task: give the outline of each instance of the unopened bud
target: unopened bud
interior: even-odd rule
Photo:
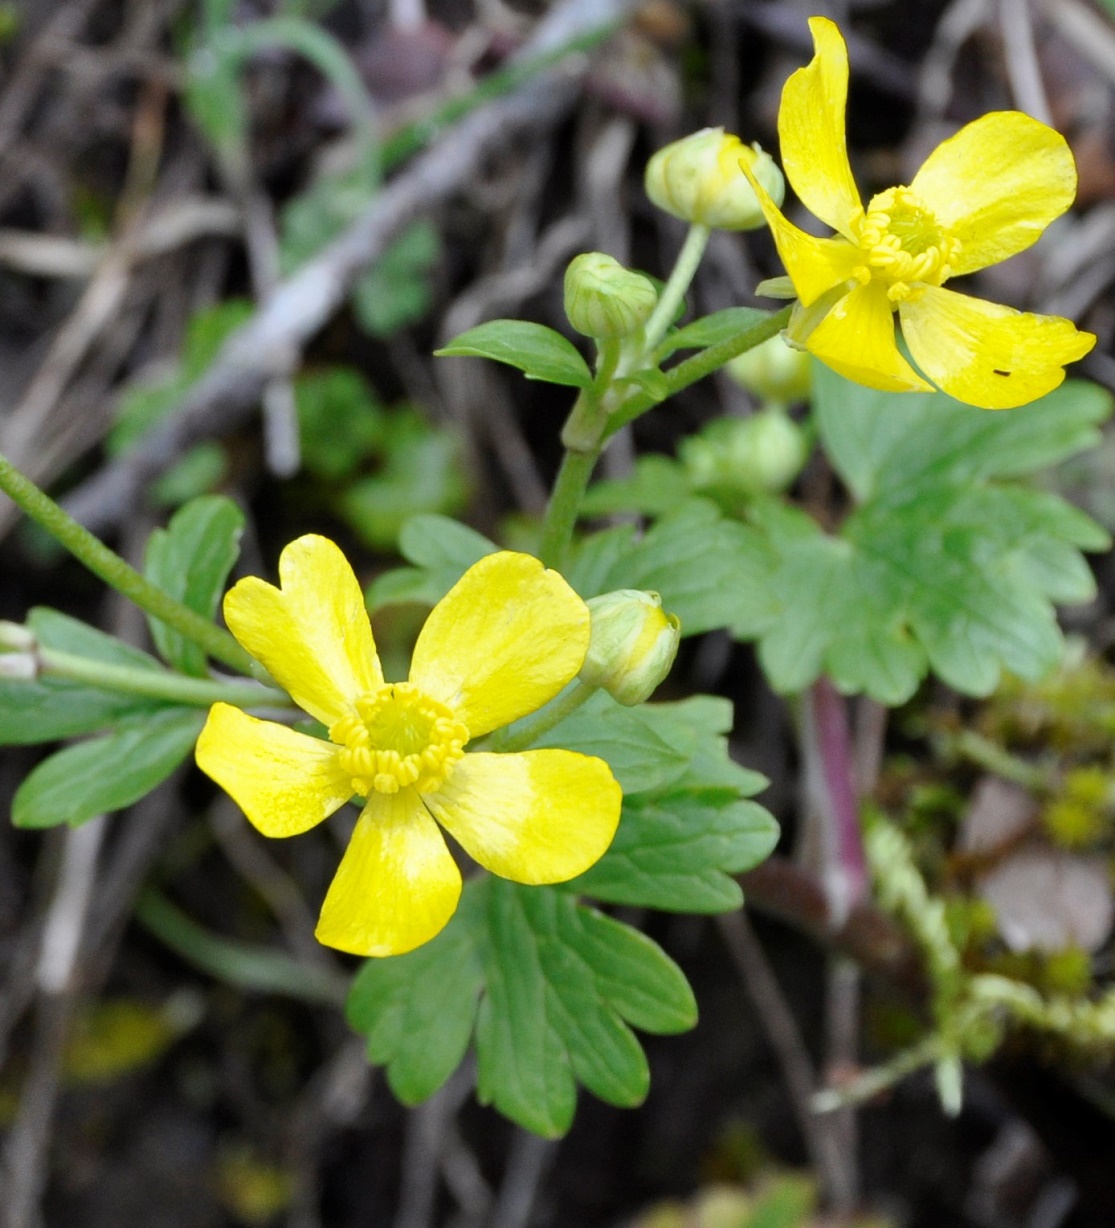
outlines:
[[[708,128],[667,145],[652,156],[645,171],[645,190],[651,201],[661,209],[683,220],[725,230],[751,230],[764,225],[764,217],[754,192],[740,167],[741,160],[746,162],[753,175],[779,206],[784,198],[785,184],[781,171],[757,143],[746,147],[737,136],[725,133],[722,128]]]
[[[664,611],[658,593],[630,590],[617,590],[591,599],[587,602],[591,617],[591,636],[589,649],[579,675],[585,683],[605,689],[620,705],[633,706],[649,698],[668,673],[677,653],[680,636],[680,622],[675,616]]]
[[[37,639],[34,633],[24,625],[5,620],[0,620],[0,649],[28,652],[34,651],[37,646]]]
[[[721,419],[700,435],[685,440],[680,450],[681,459],[695,489],[731,499],[745,498],[764,493],[777,493],[787,488],[802,469],[808,456],[808,445],[804,431],[780,409],[770,407],[747,418]]]
[[[629,336],[641,328],[651,316],[657,303],[658,291],[650,279],[625,267],[613,258],[603,253],[593,252],[579,255],[568,266],[564,281],[564,305],[569,322],[577,332],[595,339],[617,339]]]
[[[765,404],[784,406],[805,400],[811,389],[812,361],[808,351],[796,349],[787,344],[780,335],[776,335],[731,360],[725,368],[735,381],[753,393]]]
[[[39,676],[39,662],[33,654],[24,652],[0,652],[0,679],[4,679],[20,681],[33,681]]]

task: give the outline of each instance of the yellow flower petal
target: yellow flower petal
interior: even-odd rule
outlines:
[[[1080,331],[1065,318],[1025,313],[932,286],[915,302],[902,303],[899,311],[904,336],[915,362],[940,388],[962,402],[986,409],[1007,409],[1031,402],[1058,387],[1066,376],[1062,366],[1086,355],[1096,342],[1094,335]]]
[[[607,765],[600,759],[563,750],[548,749],[509,754],[468,753],[438,792],[424,795],[425,804],[472,858],[491,872],[521,883],[537,884],[566,881],[585,871],[603,855],[613,839],[620,816],[622,794]]]
[[[779,139],[784,170],[799,198],[809,211],[847,238],[852,238],[851,222],[863,209],[849,163],[845,137],[845,114],[848,86],[848,59],[845,41],[833,21],[817,16],[809,21],[815,48],[814,60],[791,75],[783,89],[778,121]]]
[[[239,581],[225,597],[224,610],[227,623],[238,640],[290,694],[297,704],[327,726],[348,712],[355,697],[382,685],[383,678],[360,585],[342,552],[330,539],[308,534],[289,544],[282,552],[279,565],[281,590],[254,576]]]
[[[450,707],[475,738],[541,707],[578,674],[589,644],[589,615],[586,605],[558,573],[544,568],[540,561],[526,554],[500,552],[485,557],[469,569],[431,613],[416,641],[409,680],[425,693]]]
[[[784,216],[745,163],[741,161],[740,166],[750,183],[772,233],[778,251],[799,299],[807,306],[835,287],[851,279],[856,268],[865,263],[861,249],[841,238],[819,238],[799,229]]]
[[[885,286],[877,281],[858,286],[835,305],[802,341],[807,349],[827,365],[850,380],[870,387],[888,391],[932,391],[931,387],[913,369],[899,351],[896,343],[894,319]],[[793,335],[793,324],[788,332]]]
[[[1018,111],[990,113],[970,123],[935,149],[910,184],[943,227],[961,243],[960,253],[951,263],[951,276],[969,273],[1012,256],[1033,244],[1048,225],[1070,207],[1076,194],[1077,177],[1073,156],[1064,138],[1053,129]]]
[[[254,718],[227,704],[215,703],[197,741],[195,754],[198,766],[235,800],[256,828],[271,838],[301,834],[337,811],[353,794],[351,778],[340,770],[336,746],[275,723]]]
[[[361,813],[348,848],[326,896],[315,935],[323,944],[358,955],[379,957],[405,953],[432,939],[441,931],[455,912],[462,888],[461,875],[440,832],[413,788],[390,795],[375,795]]]

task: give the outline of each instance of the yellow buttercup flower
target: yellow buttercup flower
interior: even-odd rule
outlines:
[[[230,794],[262,834],[279,838],[307,831],[357,795],[367,800],[323,906],[316,934],[321,943],[355,954],[381,956],[404,953],[433,938],[453,916],[462,889],[461,874],[437,826],[444,827],[476,862],[498,875],[529,885],[565,881],[585,871],[607,850],[618,824],[622,796],[607,764],[597,758],[554,748],[503,754],[464,751],[468,742],[543,706],[577,675],[589,645],[588,608],[561,577],[528,555],[506,552],[489,555],[470,568],[431,613],[418,638],[407,683],[385,683],[358,581],[338,546],[321,536],[307,535],[286,546],[280,560],[280,589],[252,576],[240,581],[226,595],[223,612],[234,635],[303,709],[328,728],[328,742],[216,703],[196,744],[198,766]]]
[[[844,125],[848,80],[847,48],[835,23],[820,17],[809,20],[815,48],[814,60],[790,76],[783,91],[778,123],[784,169],[803,204],[838,234],[817,239],[790,224],[744,161],[740,165],[755,191],[799,300],[786,336],[853,381],[890,391],[932,391],[933,384],[960,401],[988,409],[1011,408],[1030,402],[1057,387],[1064,380],[1064,365],[1088,354],[1096,339],[1062,318],[1015,311],[942,288],[946,280],[999,262],[1029,247],[1074,202],[1077,175],[1071,152],[1062,135],[1019,111],[994,112],[970,123],[935,149],[909,184],[879,193],[863,208],[848,161]],[[896,311],[907,348],[922,375],[907,362],[896,343],[893,315]]]

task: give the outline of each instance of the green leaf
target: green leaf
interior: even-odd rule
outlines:
[[[451,431],[432,427],[416,412],[406,409],[390,414],[384,438],[384,456],[378,473],[352,482],[338,499],[338,511],[367,543],[380,550],[388,550],[395,546],[406,523],[417,514],[441,514],[463,509],[467,502],[468,486],[461,468],[459,439]]]
[[[28,745],[94,732],[128,717],[155,712],[167,706],[160,701],[99,688],[66,679],[47,677],[34,681],[0,680],[0,745]],[[151,656],[58,611],[43,607],[31,610],[26,623],[44,646],[109,663],[158,671],[161,667]]]
[[[386,1063],[389,1083],[408,1104],[425,1098],[444,1082],[462,1057],[475,1019],[479,1098],[526,1128],[550,1138],[565,1132],[573,1119],[578,1081],[610,1104],[635,1105],[644,1099],[650,1079],[645,1058],[629,1024],[657,1034],[683,1031],[696,1023],[696,1007],[691,990],[677,966],[647,937],[549,887],[525,887],[485,876],[466,883],[460,907],[447,928],[432,943],[407,955],[368,962],[355,980],[347,1011],[350,1023],[368,1038],[370,1059]]]
[[[697,1005],[681,972],[647,937],[548,888],[524,888],[497,878],[486,881],[488,930],[485,957],[487,989],[477,1023],[478,1097],[524,1127],[551,1138],[564,1132],[572,1121],[577,1079],[607,1102],[628,1106],[641,1103],[649,1086],[649,1074],[642,1051],[626,1022],[655,1033],[678,1032],[694,1026]]]
[[[744,307],[732,307],[713,313],[686,326],[668,335],[659,351],[667,354],[683,349],[702,349],[718,344],[752,328],[772,313],[766,311]]]
[[[162,706],[158,701],[114,691],[101,690],[81,683],[55,678],[44,678],[37,681],[0,680],[0,745],[30,745],[94,732],[129,717],[158,711]]]
[[[206,717],[195,709],[165,709],[120,725],[113,733],[64,748],[38,765],[24,780],[13,798],[12,821],[19,828],[44,828],[66,823],[74,827],[101,813],[123,809],[148,793],[166,778],[190,753]]]
[[[1004,668],[1026,679],[1039,678],[1059,661],[1064,645],[1051,602],[1090,599],[1095,587],[1080,549],[1106,549],[1108,535],[1089,518],[1054,495],[1000,479],[1021,476],[1095,442],[1095,426],[1111,409],[1106,394],[1072,383],[1032,405],[997,415],[963,406],[942,395],[894,395],[858,388],[819,368],[817,411],[822,438],[860,505],[830,537],[805,514],[770,503],[754,507],[752,516],[778,560],[769,578],[776,614],[750,630],[760,638],[759,659],[776,690],[795,693],[825,671],[844,692],[865,692],[890,706],[908,700],[929,668],[965,695],[986,695],[996,686]]]
[[[991,412],[964,405],[942,393],[897,395],[864,388],[846,381],[822,365],[815,368],[814,411],[825,450],[860,502],[890,491],[904,498],[925,484],[1023,476],[1096,446],[1101,438],[1097,428],[1111,413],[1112,395],[1094,384],[1072,380],[1032,404],[1008,411]]]
[[[487,322],[464,332],[435,353],[439,356],[472,356],[489,358],[519,368],[530,379],[587,389],[592,386],[592,375],[584,359],[569,340],[554,330],[536,323],[502,319]]]
[[[118,455],[134,445],[144,434],[172,411],[211,364],[224,342],[252,313],[252,304],[245,300],[231,299],[195,313],[187,326],[180,362],[171,372],[157,378],[139,381],[127,387],[120,398],[116,419],[108,435],[107,446],[112,455]]]
[[[768,579],[773,560],[760,532],[722,516],[714,505],[702,499],[690,499],[654,525],[640,540],[632,527],[609,531],[604,550],[590,537],[574,551],[565,576],[584,598],[620,588],[644,589],[659,592],[665,609],[679,617],[683,637],[720,627],[746,628],[767,622],[773,611]],[[599,565],[606,555],[609,566]]]
[[[603,858],[565,888],[610,903],[656,908],[675,912],[720,913],[739,907],[744,895],[733,876],[753,867],[766,858],[778,842],[778,825],[764,808],[751,802],[710,798],[685,792],[650,798],[639,796],[625,799],[622,819],[615,840]]]
[[[696,748],[697,735],[680,714],[675,714],[673,705],[642,705],[624,708],[602,690],[575,712],[538,739],[534,745],[541,747],[559,747],[602,758],[608,763],[625,794],[660,788],[679,776],[690,763]],[[508,731],[513,737],[515,729],[513,724]],[[499,748],[498,736],[493,744]]]
[[[380,454],[386,433],[385,413],[368,384],[357,371],[349,367],[332,367],[299,375],[294,384],[301,439],[302,458],[307,470],[328,482],[350,477],[366,459]]]
[[[415,567],[392,570],[377,578],[367,589],[367,603],[372,610],[406,602],[434,605],[444,596],[471,565],[500,548],[478,532],[450,518],[435,514],[421,514],[411,517],[403,526],[399,535],[399,550]]]
[[[650,454],[637,458],[632,474],[625,478],[598,481],[589,489],[582,503],[581,512],[582,517],[611,515],[617,513],[632,512],[655,517],[667,514],[692,495],[692,486],[683,466],[673,459],[658,454]]]
[[[369,335],[384,339],[406,325],[419,321],[429,310],[432,296],[430,273],[440,256],[441,245],[438,231],[428,219],[422,219],[409,226],[355,283],[351,298],[356,319]]]
[[[202,495],[180,508],[172,517],[166,529],[156,529],[149,538],[145,561],[145,575],[154,584],[205,618],[213,619],[229,573],[239,554],[239,542],[244,526],[244,516],[236,504],[224,496]],[[188,674],[203,677],[206,673],[206,656],[201,648],[161,621],[148,617],[153,641],[168,664]]]
[[[479,896],[466,890],[454,920],[435,939],[406,956],[367,961],[354,979],[345,1012],[351,1027],[367,1037],[369,1061],[385,1066],[392,1091],[405,1105],[420,1103],[443,1085],[463,1059],[473,1032],[479,995],[484,983],[484,972],[475,940]]]

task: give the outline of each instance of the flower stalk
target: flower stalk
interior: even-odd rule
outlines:
[[[165,623],[202,648],[206,654],[241,673],[258,675],[258,669],[252,659],[228,633],[154,585],[69,515],[5,457],[0,454],[0,487],[28,516],[42,527],[91,572],[149,614]]]

